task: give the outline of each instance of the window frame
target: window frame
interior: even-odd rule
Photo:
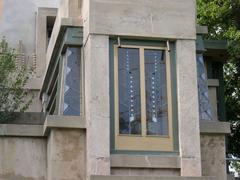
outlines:
[[[165,45],[160,46],[138,45],[121,45],[121,48],[130,48],[139,49],[140,79],[140,83],[141,115],[141,135],[137,135],[121,134],[119,132],[119,104],[118,81],[118,51],[119,45],[113,45],[114,61],[114,95],[115,93],[114,100],[114,126],[115,150],[119,150],[142,151],[164,151],[168,152],[174,150],[173,123],[172,97],[171,71],[170,53]],[[145,49],[156,50],[164,50],[165,57],[166,63],[166,78],[167,90],[168,118],[168,135],[147,135],[147,130],[146,107],[146,103],[145,80]]]

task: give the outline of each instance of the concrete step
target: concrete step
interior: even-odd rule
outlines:
[[[214,177],[205,177],[207,176],[201,177],[190,177],[174,176],[161,176],[157,177],[153,176],[115,176],[111,175],[107,176],[101,176],[93,175],[95,176],[91,176],[91,180],[218,180]]]

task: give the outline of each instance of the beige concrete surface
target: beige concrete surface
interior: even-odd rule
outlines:
[[[89,30],[90,34],[114,35],[133,36],[138,36],[162,38],[194,39],[196,38],[196,18],[195,14],[196,10],[196,4],[195,0],[170,0],[123,0],[119,1],[115,0],[91,0],[90,3],[89,24],[90,22]]]
[[[44,74],[46,67],[46,51],[48,43],[47,40],[47,17],[49,16],[53,17],[57,15],[57,9],[55,8],[38,8],[38,11],[36,17],[36,59],[36,76],[42,78],[42,77]],[[37,86],[41,86],[41,82],[39,82]],[[40,89],[42,87],[38,88]]]
[[[47,157],[46,148],[47,150],[46,143],[46,139],[40,138],[34,138],[12,137],[0,137],[0,179],[3,180],[46,180],[46,171],[47,165],[46,161]]]
[[[160,168],[111,168],[111,175],[118,176],[180,176],[180,169],[176,169]],[[148,179],[147,177],[146,179]]]
[[[229,122],[212,121],[201,121],[200,124],[200,130],[201,134],[229,134],[231,133],[230,124]]]
[[[217,79],[208,79],[208,83],[207,81],[208,85],[209,86],[218,87],[219,85],[219,80]]]
[[[20,136],[29,137],[43,137],[43,126],[41,125],[31,125],[9,124],[0,124],[0,136],[13,136],[22,137]]]
[[[47,173],[47,179],[50,180],[85,180],[86,154],[86,141],[85,130],[76,130],[56,129],[52,129],[48,138],[47,149],[47,168],[48,166]]]
[[[217,180],[216,178],[212,177],[182,177],[174,176],[176,177],[164,176],[160,177],[152,176],[93,176],[92,175],[91,180],[147,180],[145,179],[152,180]]]
[[[208,34],[208,27],[207,26],[203,26],[197,25],[197,34]]]
[[[59,11],[59,13],[58,13],[60,17],[66,17],[64,18],[75,17],[79,17],[81,16],[81,12],[82,0],[60,0]]]
[[[82,129],[82,130],[86,129],[86,125],[85,120],[82,116],[68,116],[52,115],[48,115],[45,120],[43,130],[43,134],[47,135],[49,133],[52,128],[56,128],[73,129]]]
[[[163,168],[172,168],[179,169],[180,167],[180,157],[176,156],[167,156],[147,155],[126,155],[116,154],[112,154],[111,157],[111,167],[114,168],[118,167],[119,168]]]
[[[85,83],[85,114],[87,126],[87,167],[88,179],[90,175],[106,175],[110,174],[110,118],[109,95],[110,97],[109,88],[109,40],[108,36],[90,35],[86,44],[84,48],[85,68],[85,75],[84,79]]]
[[[178,110],[179,140],[181,163],[181,176],[201,176],[201,165],[200,142],[199,117],[198,106],[198,98],[197,81],[196,60],[196,55],[195,40],[178,40],[176,44],[176,50],[177,74],[177,78]]]
[[[201,135],[201,145],[202,165],[202,172],[203,176],[213,176],[217,177],[217,180],[227,180],[226,167],[226,163],[225,156],[226,158],[225,145],[225,135]]]

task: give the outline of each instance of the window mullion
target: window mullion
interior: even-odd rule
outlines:
[[[141,90],[140,88],[141,96],[140,94],[141,98],[141,116],[142,132],[142,136],[145,137],[146,137],[147,132],[146,132],[147,130],[146,123],[147,125],[146,120],[146,102],[145,81],[145,77],[144,60],[144,49],[142,46],[140,49],[140,86]]]

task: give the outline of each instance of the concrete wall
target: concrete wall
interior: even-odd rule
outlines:
[[[111,168],[111,175],[124,176],[180,176],[180,170],[178,169],[172,169],[164,168],[160,169],[154,168],[153,169],[149,168]]]
[[[46,139],[42,138],[22,137],[0,137],[0,179],[5,180],[15,179],[20,180],[46,180],[46,171],[47,165],[46,161],[47,157],[46,149],[47,149]]]
[[[210,135],[204,134],[206,135],[201,135],[201,146],[202,166],[202,172],[203,176],[213,176],[217,177],[218,180],[225,180],[227,179],[226,166],[226,161],[225,156],[226,158],[225,145],[225,136],[224,134],[220,135]]]
[[[114,0],[91,0],[90,5],[89,32],[91,33],[111,35],[138,36],[164,38],[172,38],[195,39],[196,33],[195,0],[170,0],[172,1],[166,0],[120,0],[122,1]]]

